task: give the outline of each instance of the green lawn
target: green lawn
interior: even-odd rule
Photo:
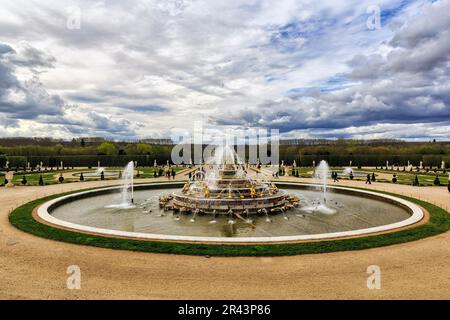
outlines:
[[[45,185],[58,183],[57,179],[55,178],[56,172],[52,172],[54,173],[38,173],[26,174],[25,176],[27,181],[26,185],[30,186],[34,186],[39,185],[39,179],[41,175],[42,175],[44,182]],[[23,175],[14,175],[13,179],[13,183],[16,185],[21,185],[22,181]]]
[[[391,179],[388,180],[384,179],[378,179],[379,182],[387,182],[392,183],[392,177],[395,173],[398,179],[397,183],[400,184],[411,185],[416,175],[418,176],[419,182],[421,186],[433,186],[436,176],[438,174],[441,185],[447,185],[449,180],[448,179],[448,174],[441,173],[437,174],[433,172],[426,173],[422,172],[418,173],[414,171],[411,172],[407,171],[397,171],[375,170],[376,174],[378,172],[387,174],[391,176]]]
[[[387,179],[377,178],[377,182],[392,183],[392,175],[396,174],[398,184],[411,185],[417,173],[414,170],[413,172],[405,171],[376,170],[354,169],[353,172],[356,173],[363,173],[365,174],[374,172],[375,174],[380,173],[388,174],[391,178]],[[418,175],[420,186],[433,186],[436,175],[436,173],[432,172],[427,173],[421,172]],[[299,168],[298,167],[300,178],[311,178],[313,177],[311,173],[313,169],[312,167],[303,167]],[[440,173],[438,174],[441,185],[447,185],[449,181],[447,173]],[[342,172],[344,168],[340,167],[331,167],[330,171]],[[365,180],[366,176],[360,177],[355,176],[353,180]],[[349,180],[348,176],[339,176],[339,178],[345,180]],[[289,169],[289,175],[291,172]]]
[[[63,195],[59,194],[32,201],[17,208],[10,214],[9,219],[12,224],[23,231],[42,237],[65,242],[115,249],[164,253],[199,255],[240,256],[270,256],[306,254],[353,250],[358,250],[397,244],[424,238],[448,231],[450,227],[450,215],[444,210],[427,202],[399,195],[391,194],[415,203],[425,208],[430,214],[430,220],[425,224],[417,227],[391,233],[340,240],[328,240],[313,242],[277,244],[249,245],[225,244],[204,244],[133,240],[84,234],[55,228],[38,222],[32,217],[32,212],[35,207],[47,201]]]
[[[24,174],[27,181],[27,186],[35,186],[39,185],[39,179],[42,174],[45,186],[46,185],[59,183],[58,178],[61,171],[44,171],[42,172],[38,172],[22,174],[15,174],[12,182],[16,185],[22,185],[22,181]],[[144,168],[138,168],[140,174],[139,178],[153,178],[154,174],[155,168],[151,167]],[[78,172],[94,172],[97,170],[91,169],[71,169],[69,170],[64,170],[63,173]],[[73,182],[79,181],[79,177],[75,176],[69,178],[65,178],[64,183]],[[85,181],[100,180],[100,177],[84,177]],[[116,171],[123,170],[123,168],[108,167],[104,170],[112,170]],[[185,168],[179,167],[174,167],[175,172],[179,172]],[[0,178],[4,176],[4,173],[0,173]],[[117,179],[113,178],[107,177],[104,179]]]

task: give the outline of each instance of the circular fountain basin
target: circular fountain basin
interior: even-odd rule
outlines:
[[[253,243],[298,241],[347,237],[388,231],[404,227],[418,222],[424,217],[423,211],[416,205],[401,198],[369,191],[364,191],[341,187],[329,187],[326,206],[320,203],[323,194],[318,186],[304,184],[284,183],[276,183],[279,188],[300,198],[300,206],[285,213],[265,216],[236,217],[231,221],[225,217],[214,218],[209,215],[186,215],[165,211],[159,208],[159,197],[181,187],[182,183],[136,185],[134,194],[135,206],[126,209],[107,207],[120,201],[120,188],[116,187],[100,189],[76,193],[51,200],[39,207],[37,213],[38,217],[50,224],[83,232],[148,240],[164,240],[181,241]]]

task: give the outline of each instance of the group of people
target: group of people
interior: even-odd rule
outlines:
[[[332,170],[331,177],[332,178],[334,182],[339,182],[339,177],[337,172],[333,171]]]
[[[167,177],[170,181],[171,176],[174,181],[176,174],[176,173],[174,169],[175,168],[166,168],[165,171],[165,177]]]
[[[188,173],[189,180],[204,180],[206,173],[205,169],[202,167],[197,170],[192,171]]]

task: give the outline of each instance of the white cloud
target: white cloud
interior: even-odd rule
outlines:
[[[26,128],[38,126],[48,135],[98,134],[118,137],[149,136],[168,132],[173,128],[191,128],[194,120],[211,118],[218,129],[227,126],[263,126],[276,127],[292,134],[312,136],[340,130],[349,136],[367,134],[349,129],[379,124],[431,123],[448,119],[448,59],[449,19],[445,15],[449,1],[442,0],[432,4],[419,0],[404,6],[400,0],[378,2],[383,13],[381,29],[371,31],[366,28],[366,9],[372,1],[297,1],[293,0],[273,1],[146,1],[48,1],[44,2],[18,0],[1,3],[0,39],[16,51],[15,58],[8,60],[9,76],[0,78],[0,89],[11,79],[21,84],[39,105],[47,105],[46,109],[34,108],[26,115],[18,108],[0,107],[1,117],[19,121],[17,126],[32,135],[37,132]],[[81,11],[81,29],[66,29],[67,9],[77,4]],[[4,101],[19,103],[28,99],[24,90],[4,95]],[[19,129],[5,126],[2,130],[10,136]],[[441,133],[421,130],[423,136]],[[392,131],[408,138],[404,131]]]

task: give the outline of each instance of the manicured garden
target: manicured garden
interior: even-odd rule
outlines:
[[[92,169],[79,169],[54,170],[42,171],[38,172],[36,171],[30,172],[32,171],[14,173],[12,182],[16,185],[32,186],[45,185],[74,182],[80,181],[80,172],[87,173],[92,173],[97,170]],[[161,176],[164,176],[164,169],[160,167],[140,167],[136,169],[135,179],[153,178]],[[104,177],[105,180],[118,179],[120,176],[119,172],[124,169],[121,167],[112,167],[104,169],[107,171],[117,171],[118,175],[113,177],[107,176]],[[82,181],[89,181],[100,180],[102,179],[101,175],[92,177],[92,176],[83,175]],[[174,170],[176,174],[185,169],[184,167],[180,167],[172,166],[170,170]],[[0,184],[4,186],[5,173],[0,172]],[[64,174],[64,179],[60,180],[61,174]],[[78,175],[70,175],[70,173],[76,174]]]

